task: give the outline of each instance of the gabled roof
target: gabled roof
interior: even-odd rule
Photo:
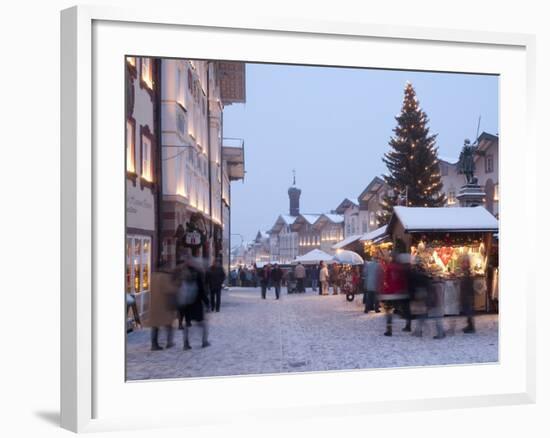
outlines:
[[[498,144],[499,137],[485,132],[484,132],[478,137],[477,142],[479,151],[484,151],[486,150],[492,145],[496,142]]]
[[[302,214],[298,217],[301,217],[310,224],[313,224],[318,220],[321,215],[319,214]]]
[[[497,232],[499,228],[498,220],[482,206],[474,207],[459,207],[451,208],[441,207],[437,208],[421,207],[410,207],[396,206],[388,226],[391,231],[397,220],[401,223],[406,232]]]
[[[293,231],[298,231],[298,230],[302,225],[307,224],[311,225],[315,224],[321,215],[317,214],[300,214],[293,223],[292,226]]]
[[[342,215],[336,214],[324,214],[320,216],[322,216],[326,217],[328,220],[334,223],[340,223],[344,222],[344,218]]]
[[[275,233],[279,232],[284,225],[292,225],[296,219],[297,217],[298,216],[285,215],[281,214],[283,215],[279,215],[276,221],[270,231],[270,233]]]
[[[362,201],[367,201],[376,193],[377,193],[380,188],[383,187],[385,183],[384,180],[377,176],[375,176],[359,196],[358,199],[359,201],[364,200]]]
[[[315,226],[318,228],[322,227],[325,224],[329,222],[335,224],[339,224],[344,222],[344,217],[341,215],[334,214],[330,214],[326,213],[328,214],[322,214],[315,223]]]
[[[358,206],[357,200],[356,196],[355,198],[351,197],[347,197],[339,204],[335,210],[336,214],[344,214],[345,210],[352,206]]]

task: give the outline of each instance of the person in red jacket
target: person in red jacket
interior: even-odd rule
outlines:
[[[383,304],[386,316],[386,329],[385,336],[392,336],[392,318],[393,312],[399,308],[408,301],[409,297],[408,286],[408,267],[405,263],[399,262],[397,254],[392,254],[390,261],[383,266],[384,269],[382,293],[380,293],[378,298]],[[407,319],[407,324],[404,330],[410,332],[410,319]]]

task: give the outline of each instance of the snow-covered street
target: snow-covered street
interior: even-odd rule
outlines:
[[[191,329],[191,350],[182,351],[182,331],[175,330],[175,348],[161,351],[150,351],[149,330],[145,328],[127,335],[127,379],[132,380],[314,371],[493,362],[498,361],[498,315],[483,315],[476,317],[477,334],[462,334],[463,318],[445,317],[446,330],[456,324],[456,332],[442,340],[434,340],[431,323],[421,339],[401,331],[405,321],[394,318],[394,337],[383,337],[385,327],[384,314],[363,313],[360,296],[353,302],[347,302],[344,296],[320,296],[310,290],[305,294],[287,294],[283,287],[281,299],[276,301],[273,288],[269,292],[266,300],[262,300],[259,288],[234,288],[222,292],[221,313],[206,313],[210,329],[210,347],[201,349],[200,330],[195,323]],[[160,344],[165,345],[165,333],[161,331]]]

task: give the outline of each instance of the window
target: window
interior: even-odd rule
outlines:
[[[499,185],[498,183],[494,185],[494,201],[498,201],[499,199]]]
[[[141,153],[141,177],[145,180],[149,182],[153,182],[152,154],[152,150],[151,139],[146,133],[142,133],[142,137],[141,140],[142,144]]]
[[[147,236],[127,236],[126,243],[126,291],[130,293],[140,293],[149,291],[150,285],[151,263],[151,237]]]
[[[440,164],[441,177],[442,176],[447,176],[448,174],[448,166],[444,164]]]
[[[362,232],[364,233],[368,232],[368,222],[365,218],[362,223]]]
[[[494,168],[493,155],[490,155],[490,154],[485,157],[485,169],[486,173],[492,173]]]
[[[370,226],[376,226],[377,223],[376,216],[375,212],[370,212],[369,215],[369,220]]]
[[[153,89],[153,80],[152,63],[150,58],[141,58],[141,80],[149,89]]]
[[[126,126],[126,169],[128,172],[135,173],[135,122],[131,119],[127,119]]]
[[[185,108],[185,90],[183,72],[182,70],[179,66],[177,69],[177,101],[181,106]]]
[[[456,202],[456,195],[454,189],[453,189],[448,192],[447,201],[449,205],[454,205]]]

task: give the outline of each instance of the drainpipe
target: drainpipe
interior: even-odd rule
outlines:
[[[208,156],[208,167],[209,189],[209,204],[210,226],[210,238],[213,239],[213,223],[212,200],[212,173],[211,168],[212,164],[211,145],[210,122],[210,69],[211,61],[207,61],[206,65],[207,81],[206,86],[207,102],[206,106],[207,116],[207,134]],[[212,239],[211,241],[212,249],[214,249],[214,245],[212,245]]]
[[[154,119],[156,143],[156,192],[155,190],[156,200],[157,252],[156,263],[158,267],[162,259],[163,239],[163,205],[162,196],[163,190],[162,167],[162,136],[161,117],[162,71],[162,59],[157,59],[155,63],[156,65],[156,89],[154,103]]]

